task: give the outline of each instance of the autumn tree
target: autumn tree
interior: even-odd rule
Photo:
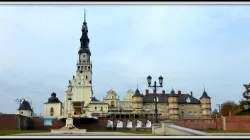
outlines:
[[[231,115],[233,115],[239,112],[239,106],[233,101],[227,101],[223,103],[221,108],[221,112],[222,116],[229,116],[229,112],[231,112]]]

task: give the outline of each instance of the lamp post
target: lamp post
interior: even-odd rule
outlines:
[[[20,120],[21,122],[20,112],[18,112],[18,126],[20,131],[21,129],[21,123]],[[23,99],[18,99],[18,97],[15,101],[19,104],[19,108],[20,107],[22,103],[25,99],[21,98]]]
[[[222,108],[223,104],[216,104],[216,105],[219,109],[219,113],[221,114],[221,106]]]
[[[158,113],[157,104],[159,101],[159,100],[156,95],[157,88],[159,88],[163,87],[163,77],[161,76],[157,79],[159,79],[159,84],[161,85],[157,86],[156,81],[154,81],[154,85],[151,86],[151,82],[152,78],[150,75],[147,77],[148,85],[148,87],[152,88],[154,92],[155,98],[154,96],[155,110],[155,123],[158,123]]]

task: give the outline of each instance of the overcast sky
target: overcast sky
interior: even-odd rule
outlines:
[[[87,20],[89,31],[91,57],[93,65],[93,84],[94,94],[98,99],[102,99],[110,88],[115,88],[121,99],[129,89],[135,90],[137,86],[144,94],[147,87],[146,77],[150,74],[156,81],[161,74],[164,78],[164,89],[169,93],[173,85],[174,91],[181,90],[183,94],[192,91],[197,99],[202,95],[204,83],[208,95],[212,98],[212,108],[216,108],[216,104],[229,100],[237,102],[242,98],[243,84],[250,82],[249,72],[250,68],[249,60],[250,52],[250,6],[232,5],[165,5],[87,5],[0,5],[0,12],[0,101],[0,112],[15,113],[18,106],[15,102],[15,98],[32,98],[34,110],[38,114],[43,113],[44,107],[43,103],[47,101],[52,92],[56,92],[59,99],[63,101],[68,82],[76,72],[76,65],[80,43],[81,28],[84,17],[84,7],[87,11]]]

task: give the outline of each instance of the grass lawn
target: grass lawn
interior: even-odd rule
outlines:
[[[0,130],[0,135],[10,135],[14,134],[29,133],[43,133],[50,132],[50,130]]]
[[[231,131],[217,130],[201,130],[202,132],[211,133],[250,133],[250,130],[246,130],[244,131],[245,130],[240,130],[236,131],[238,130]]]
[[[135,131],[129,130],[87,130],[87,132],[118,132],[125,133],[140,134],[152,134],[152,131],[150,130],[139,130]]]

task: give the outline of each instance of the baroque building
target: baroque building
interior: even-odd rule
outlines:
[[[86,15],[84,15],[84,21],[82,27],[82,35],[80,39],[80,47],[78,53],[78,59],[76,69],[76,74],[68,83],[68,88],[65,94],[64,102],[63,103],[56,97],[56,93],[52,93],[50,98],[48,100],[44,105],[45,108],[44,113],[44,118],[66,118],[69,114],[75,118],[86,118],[103,117],[108,116],[111,114],[154,114],[155,110],[155,102],[157,102],[158,114],[161,117],[166,119],[193,118],[210,118],[211,114],[211,100],[205,90],[204,91],[199,99],[195,98],[192,92],[186,94],[182,94],[180,90],[176,93],[173,89],[167,94],[164,89],[161,93],[152,94],[146,89],[146,94],[141,94],[138,88],[134,91],[132,90],[128,90],[124,98],[121,101],[118,94],[114,89],[110,89],[105,96],[102,101],[99,100],[95,97],[93,97],[92,80],[92,70],[91,53],[89,45],[90,40],[88,36],[88,29],[86,19]]]

